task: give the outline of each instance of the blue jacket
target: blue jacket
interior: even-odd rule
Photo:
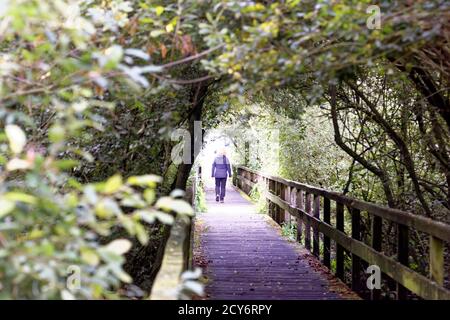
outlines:
[[[231,177],[231,168],[230,163],[228,159],[225,155],[221,156],[217,156],[214,160],[213,164],[212,165],[212,177],[219,178],[226,178],[228,172],[228,176]]]

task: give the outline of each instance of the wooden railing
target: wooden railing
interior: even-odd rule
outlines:
[[[182,281],[181,276],[183,272],[192,267],[191,265],[192,257],[191,258],[192,251],[191,244],[192,228],[191,217],[183,215],[175,217],[175,221],[171,227],[170,235],[166,245],[160,269],[153,283],[152,290],[150,296],[150,300],[175,300],[179,299],[179,291],[182,286]],[[195,199],[200,179],[200,169],[193,178],[190,199],[191,204],[195,213],[196,205]]]
[[[152,290],[150,296],[151,300],[178,300],[178,293],[182,285],[182,282],[180,276],[187,268],[190,250],[190,219],[186,216],[178,216],[173,224],[170,235],[166,245],[162,262],[161,267],[153,283]]]
[[[303,241],[305,247],[321,260],[324,265],[331,269],[332,263],[337,277],[345,281],[345,275],[351,273],[351,286],[356,292],[361,292],[368,276],[365,269],[368,265],[377,265],[382,273],[390,278],[389,282],[395,282],[397,295],[397,299],[405,299],[409,291],[425,299],[450,299],[450,291],[444,287],[444,252],[445,244],[450,242],[450,225],[410,213],[351,198],[340,194],[304,184],[268,175],[241,166],[236,168],[237,172],[233,181],[244,192],[249,193],[256,184],[262,185],[263,192],[268,201],[268,213],[278,224],[291,223],[291,216],[296,218],[297,228],[297,241]],[[413,270],[408,266],[409,250],[409,233],[413,230],[429,235],[429,276],[425,276]],[[397,227],[397,253],[395,258],[383,254],[383,221],[389,221]],[[370,216],[371,224],[368,244],[361,240],[362,215]],[[351,267],[346,273],[344,261],[346,252],[350,254]],[[351,230],[345,231],[345,208],[347,208],[349,220],[346,225],[351,225]],[[379,299],[380,291],[375,289],[370,292],[371,299]]]

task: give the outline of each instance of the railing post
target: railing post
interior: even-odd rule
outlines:
[[[240,177],[244,177],[244,174],[243,169],[239,169],[239,175]],[[243,181],[241,180],[239,180],[239,187],[242,191],[243,189]]]
[[[250,181],[251,181],[251,173],[247,171],[245,173],[245,178]],[[245,186],[245,190],[244,190],[246,194],[249,194],[250,192],[250,185],[246,184]]]
[[[341,279],[344,279],[344,249],[341,245],[337,244],[336,245],[336,276]],[[344,207],[342,203],[336,202],[336,226],[337,230],[344,232]]]
[[[377,216],[373,216],[372,225],[372,248],[376,250],[377,251],[381,251],[382,249],[382,218]],[[371,299],[374,300],[380,300],[381,290],[379,289],[374,288],[371,293]]]
[[[270,181],[269,178],[265,177],[264,179],[265,185],[265,193],[266,191],[268,195],[269,194],[271,189],[270,185]],[[269,199],[268,198],[267,196],[266,199],[267,211],[270,217],[270,203],[271,203]]]
[[[357,292],[360,290],[361,263],[360,258],[356,255],[352,253],[352,289]],[[360,210],[351,207],[352,234],[352,238],[356,240],[361,240],[361,217]]]
[[[311,249],[311,227],[310,220],[308,219],[306,219],[305,224],[305,248],[309,250]],[[306,194],[305,201],[305,211],[307,214],[307,215],[311,216],[311,194],[307,192],[305,192]]]
[[[444,242],[440,239],[430,235],[430,273],[431,279],[437,283],[442,286],[444,282]]]
[[[292,204],[291,199],[291,188],[292,187],[284,185],[285,190],[284,195],[284,200],[290,205]],[[286,224],[286,221],[289,225],[290,227],[291,223],[291,216],[288,210],[285,210],[284,213],[284,220]]]
[[[280,209],[277,204],[274,204],[274,221],[277,223],[279,223],[279,211]],[[279,190],[278,192],[279,187],[279,183],[276,181],[274,181],[274,194],[277,196],[279,196]]]
[[[397,257],[399,262],[404,265],[408,267],[409,246],[408,235],[409,231],[407,226],[402,225],[398,224],[397,227],[398,234],[397,253]],[[407,297],[407,289],[403,286],[397,282],[397,300],[405,300]]]
[[[279,183],[279,198],[285,201],[286,199],[286,190],[287,186],[280,182]],[[279,212],[279,215],[278,219],[280,220],[278,222],[280,226],[281,225],[286,222],[286,212],[280,208],[279,208],[278,214]]]
[[[269,208],[268,206],[269,215],[274,221],[275,219],[275,204],[269,200]],[[269,191],[270,193],[275,194],[274,188],[275,189],[274,181],[270,179],[268,179]]]
[[[331,264],[331,256],[330,252],[331,248],[331,242],[329,237],[324,235],[324,246],[323,261],[324,265],[328,268],[330,268]],[[330,199],[325,197],[324,198],[324,205],[323,218],[324,222],[330,225]]]
[[[320,247],[319,249],[320,243],[319,236],[319,232],[318,228],[313,226],[313,254],[317,257],[319,257],[320,253]],[[316,194],[314,194],[313,209],[313,215],[316,219],[320,219],[320,196]]]
[[[303,190],[299,189],[297,189],[296,197],[295,202],[296,200],[296,207],[300,209],[300,210],[304,210],[304,197]],[[302,234],[303,222],[301,218],[297,218],[297,240],[300,244],[302,241]]]
[[[241,189],[240,182],[240,178],[239,180],[240,174],[240,168],[236,168],[235,175],[235,177],[232,177],[236,179],[235,181],[235,185],[240,189]]]
[[[294,187],[290,187],[290,195],[289,193],[290,198],[289,202],[291,207],[296,207],[297,192],[298,190]],[[296,223],[296,220],[295,216],[290,215],[290,223],[292,224]],[[297,235],[296,236],[297,238]]]

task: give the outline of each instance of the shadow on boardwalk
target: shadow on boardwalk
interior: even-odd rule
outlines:
[[[280,227],[266,215],[256,213],[254,205],[247,200],[237,191],[232,187],[228,187],[225,203],[219,203],[215,201],[214,190],[207,190],[207,202],[208,212],[198,214],[195,223],[194,264],[201,267],[207,279],[206,291],[208,299],[264,299],[268,300],[307,299],[313,300],[322,299],[357,299],[356,295],[332,275],[305,249],[295,242],[290,242],[281,236]]]

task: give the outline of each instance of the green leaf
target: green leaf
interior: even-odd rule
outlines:
[[[16,158],[13,158],[7,163],[6,168],[8,171],[23,170],[29,169],[32,165],[33,164],[28,161],[23,159]]]
[[[156,219],[155,215],[155,211],[145,210],[139,210],[135,211],[135,213],[139,218],[146,222],[150,224],[154,223],[155,219]]]
[[[161,183],[162,181],[162,177],[156,175],[150,174],[149,175],[133,176],[129,177],[127,181],[128,184],[133,185],[144,186],[155,187],[157,183]]]
[[[118,255],[122,255],[129,251],[132,245],[130,241],[126,239],[118,239],[114,240],[107,245],[105,247],[106,250],[116,254]]]
[[[61,125],[57,124],[55,124],[49,129],[48,134],[49,140],[54,143],[57,143],[63,141],[65,136],[65,130]]]
[[[116,202],[111,199],[102,199],[102,200],[98,202],[95,206],[95,211],[96,215],[100,218],[105,218],[103,219],[109,218],[115,214],[122,212]]]
[[[89,265],[96,266],[99,264],[100,260],[100,259],[96,252],[93,250],[89,248],[81,248],[81,259],[85,262],[89,264]]]
[[[166,211],[174,211],[180,214],[183,214],[192,215],[194,212],[190,204],[183,200],[173,199],[170,197],[162,197],[156,202],[155,206],[162,209]]]
[[[149,237],[147,230],[140,224],[137,224],[136,227],[136,235],[139,241],[142,245],[146,245],[148,243]]]
[[[185,191],[180,189],[175,189],[171,191],[170,196],[174,198],[183,197],[185,195]]]
[[[14,210],[15,206],[15,202],[12,201],[7,199],[1,198],[0,199],[0,218],[4,217],[5,216]]]
[[[155,199],[155,191],[152,189],[145,189],[143,195],[144,199],[146,200],[148,204],[153,204],[153,203]]]
[[[111,271],[123,282],[127,283],[131,283],[132,282],[132,278],[124,271],[123,271],[121,267],[116,265],[114,265],[111,267]]]
[[[161,6],[157,6],[156,8],[155,6],[155,12],[157,16],[160,16],[163,12],[164,14],[165,8]]]
[[[29,204],[35,204],[37,201],[36,197],[33,196],[25,193],[19,192],[9,192],[5,194],[4,193],[4,198],[11,201],[28,203]]]
[[[165,33],[167,31],[160,29],[156,30],[154,30],[150,32],[150,36],[155,38]]]
[[[191,215],[194,213],[193,209],[190,204],[183,200],[174,200],[173,206],[173,210],[180,214],[184,214]]]
[[[165,224],[169,225],[173,224],[174,220],[174,217],[171,215],[166,213],[160,212],[156,212],[155,215],[156,218],[161,222]]]
[[[59,160],[55,161],[55,166],[60,169],[62,170],[66,170],[71,169],[75,167],[79,164],[79,161],[71,159],[62,159],[64,160]]]
[[[0,258],[4,258],[8,256],[9,253],[8,250],[4,249],[0,249]]]
[[[97,202],[98,201],[98,197],[95,189],[93,185],[88,185],[84,188],[83,192],[86,199],[89,203],[95,205]]]
[[[11,149],[13,153],[17,154],[21,152],[23,149],[26,143],[26,136],[24,132],[19,126],[15,125],[7,125],[5,128],[5,132],[7,136],[9,143]]]
[[[114,45],[105,50],[105,53],[104,60],[101,60],[101,65],[108,69],[112,69],[115,68],[122,59],[124,53],[122,47],[118,45]]]
[[[123,184],[122,177],[119,175],[114,175],[107,180],[103,188],[103,192],[109,194],[115,193],[116,192],[120,189]]]
[[[134,193],[122,199],[121,204],[123,206],[137,208],[142,208],[146,206],[147,204],[141,197],[139,194],[135,193]]]

